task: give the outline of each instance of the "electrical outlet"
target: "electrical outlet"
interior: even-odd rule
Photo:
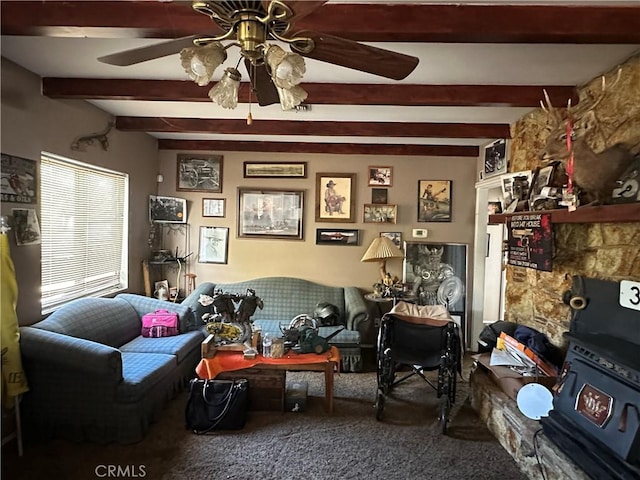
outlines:
[[[428,230],[426,229],[413,229],[412,232],[413,237],[416,238],[427,238],[428,234]]]

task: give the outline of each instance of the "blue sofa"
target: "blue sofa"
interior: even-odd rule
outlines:
[[[30,389],[22,399],[22,415],[26,435],[100,443],[116,442],[126,444],[140,441],[167,402],[194,376],[194,369],[200,359],[200,346],[206,334],[200,322],[196,323],[194,314],[188,306],[132,294],[121,294],[113,298],[86,298],[73,301],[36,324],[20,328],[23,363]],[[144,338],[140,336],[142,315],[162,308],[179,314],[181,333],[176,336],[160,338]]]
[[[372,325],[363,295],[357,287],[338,287],[328,286],[302,279],[289,277],[264,277],[235,283],[221,283],[205,282],[200,284],[182,303],[191,307],[196,312],[196,316],[203,325],[201,318],[204,313],[211,312],[210,307],[202,307],[198,302],[199,296],[203,294],[213,296],[216,289],[233,294],[245,294],[248,289],[253,289],[258,297],[263,300],[264,306],[263,310],[257,309],[252,317],[253,323],[261,326],[263,334],[270,333],[281,335],[280,324],[287,324],[299,314],[313,315],[316,305],[320,302],[327,302],[337,306],[340,313],[340,321],[346,328],[330,340],[330,344],[338,347],[341,354],[341,369],[346,372],[362,372],[361,339]],[[326,337],[339,327],[326,326],[319,329],[319,335]]]

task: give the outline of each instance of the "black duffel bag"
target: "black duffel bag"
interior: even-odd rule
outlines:
[[[243,428],[247,419],[249,384],[247,379],[222,380],[214,380],[192,379],[190,383],[190,391],[185,412],[186,428],[197,434],[202,434],[217,430],[237,430]]]
[[[501,333],[504,332],[508,335],[513,337],[516,329],[519,325],[517,323],[505,321],[498,321],[485,326],[479,335],[478,342],[478,352],[480,353],[491,352],[496,346],[497,342],[497,338],[499,338]]]

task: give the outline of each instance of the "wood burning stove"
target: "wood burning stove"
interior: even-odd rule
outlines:
[[[574,276],[571,306],[575,307],[569,332],[565,334],[569,341],[569,347],[559,381],[556,385],[552,411],[541,421],[544,433],[593,479],[640,479],[640,312],[619,306],[619,283]]]

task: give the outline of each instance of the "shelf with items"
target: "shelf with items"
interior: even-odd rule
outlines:
[[[552,223],[621,223],[640,222],[640,202],[623,204],[590,206],[583,206],[571,212],[567,209],[546,210],[536,211],[527,211],[489,215],[489,224],[501,224],[508,223],[510,217],[515,215],[532,214],[551,214],[551,219]]]
[[[178,301],[186,295],[189,284],[186,279],[189,273],[188,251],[189,245],[189,224],[183,223],[166,223],[154,222],[150,227],[149,245],[151,249],[151,254],[149,259],[144,260],[142,264],[145,295],[150,296],[155,296],[159,286],[164,284],[168,291],[170,301]]]

